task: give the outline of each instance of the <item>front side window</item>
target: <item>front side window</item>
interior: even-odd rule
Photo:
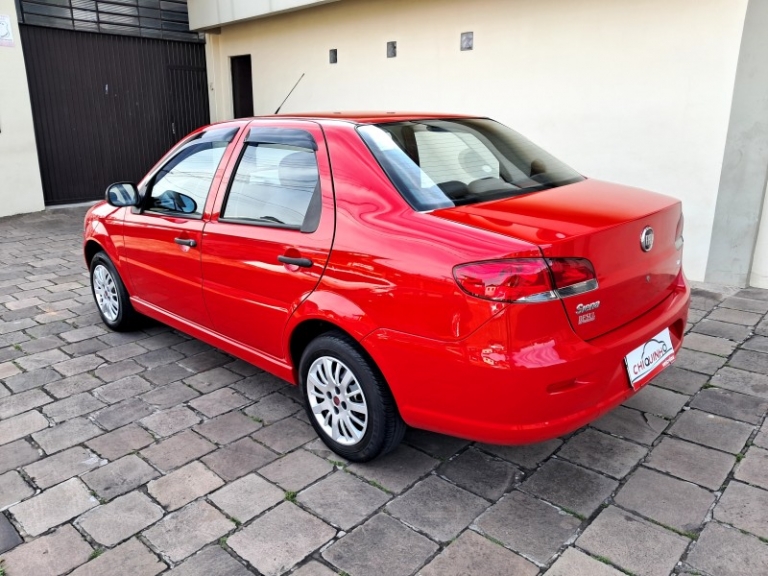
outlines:
[[[228,144],[226,141],[197,141],[193,140],[166,164],[154,177],[146,210],[190,217],[201,217],[209,190],[219,164]]]
[[[319,183],[319,173],[314,151],[289,144],[248,142],[245,147],[234,177],[221,218],[249,223],[295,228],[302,228]]]
[[[416,210],[429,210],[476,203],[524,194],[577,182],[583,179],[579,174],[511,129],[489,119],[448,119],[442,120],[420,120],[361,126],[358,131],[400,193]]]

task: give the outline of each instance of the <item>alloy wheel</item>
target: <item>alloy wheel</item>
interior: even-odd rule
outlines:
[[[93,289],[97,304],[103,316],[110,322],[115,322],[119,313],[119,301],[116,284],[110,271],[103,264],[98,264],[93,270],[92,280],[93,284]]]

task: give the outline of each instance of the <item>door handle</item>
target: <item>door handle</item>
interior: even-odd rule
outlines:
[[[283,264],[292,265],[305,268],[310,268],[313,264],[311,260],[307,258],[298,258],[285,256],[281,255],[282,256],[278,256],[278,260]]]
[[[192,239],[178,238],[174,238],[174,242],[179,245],[191,247],[195,247],[196,245],[196,241]]]

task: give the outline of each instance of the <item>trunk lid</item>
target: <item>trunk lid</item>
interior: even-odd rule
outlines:
[[[578,183],[501,200],[437,210],[432,215],[537,244],[546,258],[586,258],[592,262],[597,276],[598,289],[561,299],[575,333],[585,339],[592,339],[623,325],[657,305],[671,293],[681,267],[682,249],[675,246],[676,232],[681,213],[681,203],[676,199],[643,190],[587,179]],[[646,227],[653,229],[653,247],[646,252],[641,248],[641,236]]]

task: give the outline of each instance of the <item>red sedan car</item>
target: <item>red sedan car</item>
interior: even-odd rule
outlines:
[[[215,124],[195,131],[169,152],[138,185],[118,183],[107,189],[107,201],[93,207],[86,216],[84,249],[96,301],[104,322],[114,330],[130,330],[139,314],[149,316],[233,354],[299,386],[310,421],[329,448],[353,461],[367,461],[396,447],[407,425],[491,443],[520,444],[540,441],[573,431],[620,404],[673,361],[686,325],[690,292],[682,271],[683,219],[680,201],[658,194],[585,178],[515,132],[488,118],[440,115],[364,113],[266,117]]]

